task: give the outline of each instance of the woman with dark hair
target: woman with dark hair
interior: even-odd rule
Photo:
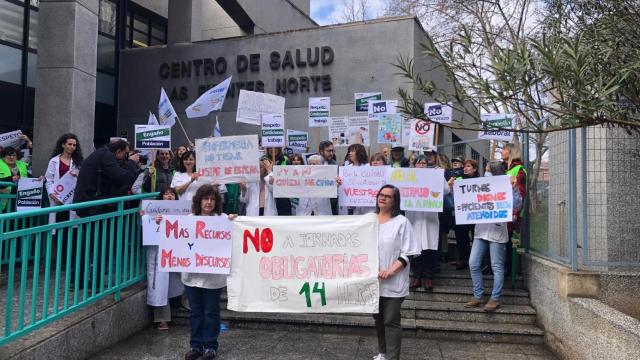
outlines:
[[[402,335],[401,318],[401,305],[404,299],[409,293],[409,275],[410,271],[409,256],[420,254],[420,247],[414,237],[413,230],[411,224],[400,212],[400,191],[392,185],[384,185],[379,191],[376,197],[376,212],[379,224],[378,231],[379,271],[379,313],[374,315],[378,342],[378,355],[373,359],[399,359]]]
[[[183,154],[187,151],[187,146],[183,145],[179,145],[173,152],[172,162],[172,166],[176,169],[180,166],[180,162]]]
[[[471,234],[474,229],[474,224],[469,224],[459,225],[455,224],[454,229],[458,254],[458,261],[452,264],[456,270],[467,269],[471,247]],[[476,161],[472,159],[468,159],[463,162],[463,175],[457,178],[451,178],[448,183],[451,191],[453,190],[453,185],[455,180],[474,178],[478,177],[478,165]]]
[[[349,165],[356,166],[362,166],[368,164],[368,158],[367,154],[366,149],[362,144],[353,144],[348,147],[347,152],[347,160]]]
[[[386,158],[383,153],[378,152],[372,155],[369,162],[370,166],[386,166],[387,164]]]
[[[59,137],[52,152],[52,156],[49,162],[45,176],[46,181],[45,185],[51,205],[64,205],[61,201],[53,195],[56,193],[54,186],[64,176],[68,173],[70,176],[77,177],[81,165],[83,160],[83,156],[77,135],[71,133],[67,133]],[[64,221],[76,217],[74,212],[59,212],[57,213],[51,213],[49,217],[49,223],[54,223],[57,221]],[[67,203],[72,203],[73,198],[69,198]]]

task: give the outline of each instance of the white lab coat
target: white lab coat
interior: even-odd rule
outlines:
[[[269,178],[274,176],[270,173],[264,177],[265,185],[265,193],[264,212],[264,216],[278,216],[275,199],[273,196],[273,185],[269,183]],[[258,197],[259,195],[259,187],[258,189]]]
[[[331,203],[329,198],[299,198],[295,213],[296,216],[308,216],[312,214],[312,212],[315,216],[326,215],[332,215]]]
[[[439,240],[439,220],[438,213],[432,212],[406,211],[405,214],[406,218],[411,222],[413,229],[414,235],[417,241],[421,246],[422,250],[438,250]],[[448,185],[445,181],[443,189],[443,196],[449,194],[450,190]]]
[[[48,164],[47,170],[45,174],[45,187],[48,195],[52,194],[54,190],[54,183],[60,179],[59,172],[60,159],[60,155],[52,157]],[[56,213],[51,213],[49,216],[49,224],[52,224],[56,222]],[[74,170],[78,173],[79,169],[73,161],[71,160],[69,171]],[[70,211],[70,219],[77,219],[78,217],[74,211]],[[50,206],[57,206],[50,198]]]
[[[182,295],[184,291],[184,286],[182,283],[180,273],[162,272],[158,271],[158,246],[153,245],[151,246],[146,246],[147,260],[147,305],[158,307],[168,305],[168,299],[171,298]]]
[[[246,183],[246,190],[244,194],[240,193],[238,200],[246,205],[246,216],[259,216],[259,205],[260,187],[259,183]],[[265,185],[265,193],[267,191]]]

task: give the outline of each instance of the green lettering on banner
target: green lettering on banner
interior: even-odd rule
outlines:
[[[136,140],[140,141],[141,140],[146,140],[146,139],[159,137],[170,136],[170,129],[158,129],[160,130],[156,130],[138,133],[136,135]]]
[[[311,300],[311,291],[309,282],[305,282],[299,292],[300,295],[304,294],[306,301],[306,305],[309,309],[312,307]],[[314,283],[313,293],[319,293],[321,300],[321,305],[326,306],[325,282],[322,282],[322,288],[318,288],[319,282]]]

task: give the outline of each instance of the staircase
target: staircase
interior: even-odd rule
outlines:
[[[428,292],[421,288],[412,291],[402,305],[402,324],[405,336],[433,339],[512,343],[525,344],[542,344],[544,332],[536,326],[536,311],[529,304],[529,293],[524,289],[522,277],[516,278],[515,290],[510,288],[510,282],[506,279],[500,308],[494,313],[485,313],[482,308],[468,309],[463,306],[472,296],[471,280],[468,270],[454,270],[447,264],[442,264],[442,271],[434,277],[434,291]],[[231,327],[253,329],[342,333],[369,335],[374,333],[374,322],[371,315],[363,314],[295,314],[273,313],[245,313],[226,310],[226,293],[222,293],[221,318]],[[173,314],[174,323],[188,324],[188,312],[180,311]],[[485,276],[485,289],[490,292],[492,276]]]

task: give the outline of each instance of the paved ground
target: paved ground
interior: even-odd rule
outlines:
[[[253,330],[230,329],[220,335],[220,346],[218,359],[316,359],[320,360],[349,359],[371,359],[376,352],[377,344],[375,336],[340,335],[303,332],[293,333],[280,331],[272,332]],[[557,359],[541,345],[525,345],[431,340],[412,338],[405,338],[402,345],[402,359],[454,359],[471,360],[480,359],[484,360],[519,359]],[[154,328],[150,328],[115,346],[106,350],[91,359],[95,360],[128,359],[150,360],[171,359],[182,359],[188,347],[188,328],[183,326],[173,327],[168,332],[159,332]]]

